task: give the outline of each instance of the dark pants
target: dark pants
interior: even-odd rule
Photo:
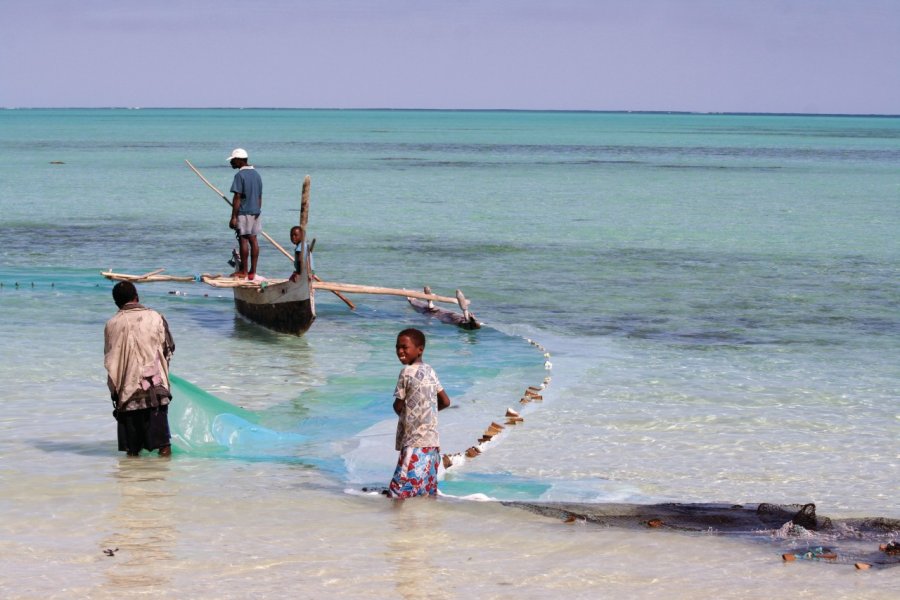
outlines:
[[[170,433],[167,416],[168,405],[163,406],[119,412],[117,417],[118,425],[118,441],[119,451],[124,451],[132,455],[138,455],[142,449],[156,450],[170,445]]]

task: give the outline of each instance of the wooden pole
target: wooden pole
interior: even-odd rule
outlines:
[[[307,277],[310,281],[312,278],[312,273],[310,267],[304,263],[304,256],[308,251],[306,248],[306,229],[308,221],[309,202],[309,198],[311,179],[309,175],[306,175],[302,184],[301,191],[301,203],[299,216],[300,236],[300,248],[304,250],[300,254],[300,270],[301,274],[306,266]]]
[[[469,302],[465,297],[461,290],[457,289],[456,294],[457,303],[461,309],[464,317],[467,322],[470,318],[470,314],[468,310]]]
[[[355,310],[355,305],[352,301],[337,290],[327,290],[330,291],[344,302],[351,310]],[[316,282],[321,282],[322,280],[316,275],[312,273],[312,279]],[[315,289],[315,285],[311,283],[311,286]]]
[[[311,180],[308,174],[303,180],[303,184],[300,189],[300,243],[306,246],[306,226],[309,221],[309,189]],[[310,281],[321,281],[312,270],[312,250],[316,243],[315,239],[306,248],[306,252],[302,253],[306,256],[306,261],[304,265],[309,276]],[[356,305],[351,302],[349,298],[336,290],[330,290],[332,294],[338,297],[352,310],[356,310]]]
[[[188,160],[184,160],[187,164],[207,186],[219,195],[229,206],[233,206],[232,200],[230,200],[197,169]],[[263,231],[261,231],[261,235],[274,246],[292,262],[294,261],[294,257],[271,237]]]
[[[305,242],[306,236],[305,237],[308,220],[310,188],[311,179],[309,175],[306,175],[302,184],[301,197],[300,225],[302,233],[302,238]]]
[[[311,285],[316,289],[322,289],[330,291],[337,291],[349,293],[357,293],[387,295],[395,295],[410,298],[435,301],[453,304],[458,304],[458,300],[454,298],[410,290],[334,282],[314,281]]]
[[[160,273],[166,269],[164,268],[160,268],[153,271],[144,274],[138,277],[138,279],[144,279],[154,275],[156,275]]]
[[[273,239],[267,234],[263,231],[261,231],[261,235],[267,239],[271,243],[283,254],[289,259],[293,262],[293,258],[290,253],[281,246]]]
[[[109,280],[139,282],[156,282],[163,281],[186,282],[192,282],[197,279],[192,276],[183,276],[161,275],[157,273],[138,275],[116,273],[110,270],[102,272],[100,274]]]

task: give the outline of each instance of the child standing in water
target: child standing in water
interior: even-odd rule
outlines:
[[[417,329],[405,329],[398,334],[396,342],[396,355],[404,366],[400,373],[394,395],[393,409],[398,416],[398,423],[395,448],[400,452],[396,469],[389,487],[389,497],[404,498],[423,495],[435,496],[437,492],[437,472],[441,460],[437,427],[437,412],[450,406],[450,400],[440,383],[434,370],[422,360],[426,342],[425,335]]]

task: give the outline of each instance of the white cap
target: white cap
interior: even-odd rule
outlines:
[[[248,159],[248,155],[247,151],[241,148],[235,148],[227,159],[229,162],[234,159]]]

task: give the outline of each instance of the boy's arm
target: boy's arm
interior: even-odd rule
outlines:
[[[395,398],[393,404],[393,408],[395,413],[400,416],[405,406],[405,401],[399,398]]]
[[[294,256],[294,270],[289,278],[291,282],[295,282],[299,279],[301,268],[301,252],[295,251]]]
[[[437,393],[438,407],[439,411],[449,407],[451,403],[450,398],[443,389]]]

